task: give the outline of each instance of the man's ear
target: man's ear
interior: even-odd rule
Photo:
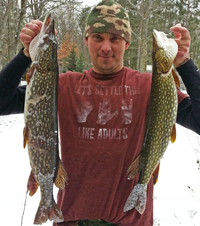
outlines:
[[[84,40],[86,46],[88,47],[88,38],[87,36]]]
[[[127,50],[130,45],[130,43],[126,42],[125,46],[125,50]]]

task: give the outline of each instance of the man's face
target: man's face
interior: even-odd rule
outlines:
[[[95,34],[91,34],[88,38],[85,38],[85,43],[88,48],[89,52],[92,62],[94,71],[101,74],[108,74],[117,72],[122,69],[123,65],[123,56],[126,49],[128,48],[129,44],[120,36],[112,34],[104,33],[93,33]]]

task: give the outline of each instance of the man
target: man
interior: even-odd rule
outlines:
[[[58,205],[63,213],[65,222],[53,225],[63,226],[74,225],[108,225],[113,224],[127,226],[131,225],[138,226],[148,226],[153,225],[153,183],[151,179],[148,185],[146,208],[142,216],[134,209],[124,213],[123,208],[127,198],[138,180],[139,175],[131,181],[127,180],[126,172],[129,165],[141,151],[145,129],[151,85],[151,76],[147,73],[141,73],[123,66],[123,56],[131,41],[131,32],[128,15],[122,7],[111,0],[104,0],[95,7],[88,17],[85,36],[85,40],[93,65],[91,69],[82,73],[70,72],[60,74],[59,79],[58,113],[59,117],[62,161],[68,173],[69,183],[64,190],[58,192]],[[179,47],[178,53],[174,62],[186,86],[190,97],[178,91],[179,104],[177,122],[182,125],[200,134],[200,118],[199,114],[200,106],[200,74],[190,57],[189,52],[191,38],[187,29],[178,25],[171,28],[175,35],[175,39]],[[33,20],[24,26],[20,34],[20,39],[25,48],[0,72],[0,114],[23,113],[25,87],[18,87],[22,75],[31,62],[29,55],[29,45],[31,41],[40,31],[43,22]]]

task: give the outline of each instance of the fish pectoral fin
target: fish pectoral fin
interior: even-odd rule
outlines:
[[[23,130],[23,146],[25,149],[28,139],[28,128],[26,125]]]
[[[133,179],[139,172],[140,174],[140,169],[141,163],[140,165],[141,158],[141,154],[139,154],[133,162],[132,162],[127,171],[128,177],[129,180]]]
[[[175,123],[172,129],[170,137],[171,143],[174,143],[176,139],[176,130]]]
[[[36,180],[34,174],[32,170],[31,172],[28,180],[27,187],[27,194],[29,191],[29,195],[32,196],[35,194],[39,186],[39,185]]]
[[[180,80],[178,76],[178,73],[174,66],[173,65],[172,71],[172,75],[174,79],[176,87],[180,88]]]
[[[36,66],[32,65],[26,74],[26,77],[27,85],[29,85],[30,80],[33,75],[35,68],[35,67]]]
[[[55,181],[54,182],[55,186],[61,189],[64,189],[65,185],[65,183],[67,183],[68,178],[67,173],[65,169],[61,160],[60,159],[58,166],[58,170]]]
[[[157,183],[158,179],[159,171],[160,167],[160,163],[159,163],[153,173],[153,181],[154,185]]]

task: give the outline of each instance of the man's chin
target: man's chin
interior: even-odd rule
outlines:
[[[104,74],[109,74],[114,73],[114,71],[113,67],[109,68],[101,67],[103,68],[100,68],[98,69],[99,73]]]
[[[94,71],[98,71],[98,73],[103,74],[110,74],[114,72],[115,72],[115,70],[114,66],[108,65],[97,65],[99,66],[95,68]]]

